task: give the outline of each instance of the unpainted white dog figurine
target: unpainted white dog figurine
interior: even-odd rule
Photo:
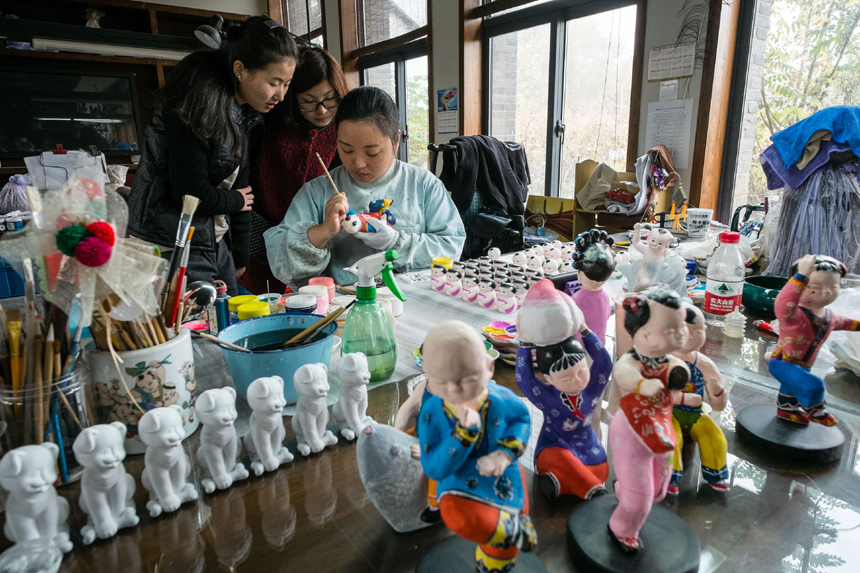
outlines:
[[[82,510],[88,517],[87,524],[80,530],[84,545],[92,544],[96,538],[105,539],[115,536],[119,529],[136,526],[139,522],[133,498],[136,486],[133,477],[127,473],[122,463],[126,456],[124,442],[127,431],[126,426],[119,421],[109,424],[97,425],[84,429],[74,441],[73,448],[77,460],[84,468],[81,480],[81,492],[79,503]]]
[[[297,403],[297,412],[291,422],[298,441],[297,449],[301,455],[305,456],[322,451],[326,446],[337,444],[337,437],[326,428],[329,417],[326,400],[327,394],[330,388],[327,377],[328,369],[324,363],[302,365],[294,375],[294,385],[299,397]]]
[[[157,517],[162,513],[175,511],[183,503],[197,499],[198,493],[194,485],[187,480],[191,470],[191,463],[181,444],[185,434],[182,424],[182,409],[178,404],[150,410],[141,417],[138,427],[140,438],[147,447],[144,460],[145,467],[142,473],[142,482],[144,487],[150,494],[150,501],[145,505],[151,517]]]
[[[232,386],[204,391],[196,400],[196,410],[203,426],[197,458],[203,472],[201,483],[206,493],[213,493],[216,488],[220,490],[228,488],[236,481],[247,479],[250,473],[238,459],[241,449],[234,425],[237,415],[235,406],[236,392]]]
[[[360,352],[343,354],[338,363],[337,373],[342,383],[340,388],[338,401],[333,405],[332,412],[340,430],[340,434],[348,441],[355,439],[367,425],[374,423],[373,419],[365,415],[368,403],[367,390],[367,385],[371,379],[366,356]]]
[[[282,464],[290,462],[295,458],[283,444],[286,433],[282,416],[282,412],[286,402],[284,395],[284,380],[279,376],[257,378],[253,381],[247,390],[247,400],[253,411],[250,420],[250,429],[244,438],[244,443],[250,455],[252,472],[258,477],[265,471],[274,471]]]
[[[54,484],[57,478],[56,467],[59,449],[54,443],[47,442],[40,445],[29,445],[20,447],[10,451],[0,460],[0,485],[10,493],[6,501],[4,534],[11,542],[18,543],[38,539],[53,540],[63,552],[69,552],[73,545],[69,538],[67,519],[69,515],[69,503],[57,494]]]

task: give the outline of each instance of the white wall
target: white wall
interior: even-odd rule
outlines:
[[[647,82],[648,56],[650,49],[674,44],[680,31],[683,19],[676,14],[682,4],[677,0],[648,0],[648,8],[645,39],[645,51],[639,134],[638,157],[647,152],[646,142],[648,103],[659,101],[659,92],[660,82]],[[693,98],[693,116],[691,121],[690,146],[694,142],[702,76],[702,69],[696,69],[692,77],[679,81],[678,99],[685,99],[684,93],[689,83],[686,99]],[[693,149],[690,149],[688,168],[678,170],[684,190],[689,194]]]
[[[156,0],[157,3],[161,4],[174,6],[225,12],[237,14],[259,15],[267,11],[267,0]]]
[[[459,0],[429,0],[432,5],[433,84],[430,88],[430,110],[432,114],[437,114],[437,91],[454,87],[459,87],[459,76],[460,72],[459,59],[460,41]],[[431,138],[431,143],[439,144],[448,142],[455,134],[439,135],[437,124],[436,131]],[[462,124],[458,127],[462,131]]]

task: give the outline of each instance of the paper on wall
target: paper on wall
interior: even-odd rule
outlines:
[[[653,102],[649,103],[646,133],[646,150],[658,145],[663,145],[667,147],[672,155],[674,165],[676,169],[685,169],[689,167],[691,125],[693,110],[693,99],[688,99],[671,101]]]

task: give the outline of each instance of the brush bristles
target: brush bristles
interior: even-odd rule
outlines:
[[[193,215],[198,207],[201,199],[191,195],[185,195],[183,199],[183,205],[182,214]]]

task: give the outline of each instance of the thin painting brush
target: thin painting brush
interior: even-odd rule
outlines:
[[[323,168],[325,173],[333,187],[336,195],[339,191],[332,178],[329,172],[325,163],[319,154],[320,153],[316,153],[316,156]]]
[[[172,252],[168,267],[167,278],[162,291],[162,309],[165,309],[166,297],[170,288],[170,281],[178,266],[181,261],[180,259],[189,236],[189,232],[192,218],[200,203],[200,199],[191,195],[185,195],[183,199],[183,207],[178,226],[174,249]]]
[[[183,281],[187,270],[188,260],[190,252],[190,248],[183,253],[183,257],[179,267],[171,285],[171,291],[169,299],[171,301],[168,305],[170,312],[168,316],[168,325],[176,324],[177,318],[177,312],[183,294],[182,289]],[[194,226],[189,231],[189,241],[194,233]]]
[[[9,309],[5,311],[9,338],[11,380],[13,391],[17,392],[20,388],[21,384],[21,338],[22,326],[21,313],[20,309]],[[16,406],[15,411],[16,418],[20,415],[20,407]]]

